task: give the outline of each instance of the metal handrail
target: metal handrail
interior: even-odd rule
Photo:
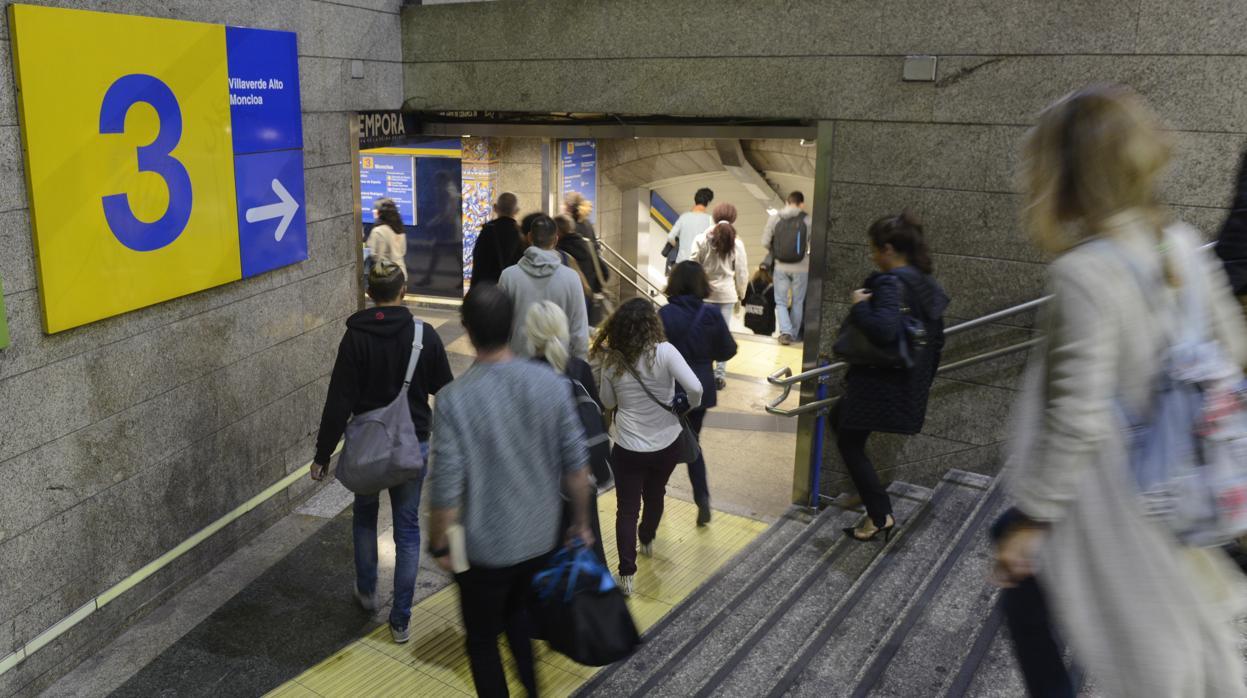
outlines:
[[[647,292],[632,280],[622,273],[619,269],[603,258],[599,257],[600,262],[612,270],[620,280],[624,281],[630,284],[640,295],[648,300],[656,306],[661,307],[662,304],[658,301],[656,297]]]
[[[651,280],[646,275],[633,265],[620,253],[606,243],[599,240],[600,246],[612,254],[638,277],[645,281],[650,286],[660,295],[664,295],[664,289],[661,288]],[[610,264],[604,260],[604,263]]]
[[[1043,338],[1035,338],[1017,344],[983,353],[972,357],[947,364],[942,364],[937,368],[936,373],[941,374],[945,372],[963,368],[1024,351],[1039,345],[1043,342]],[[789,417],[815,412],[833,406],[843,395],[838,395],[830,398],[814,401],[792,409],[777,408],[776,403],[769,403],[765,410],[771,414]]]
[[[768,383],[784,388],[783,393],[766,405],[767,413],[783,416],[792,416],[814,410],[803,410],[809,405],[793,410],[782,410],[778,406],[788,399],[793,385],[815,378],[819,378],[849,367],[846,362],[837,362],[828,365],[815,368],[794,375],[788,366],[774,372],[767,377]],[[1038,308],[1050,301],[1051,296],[1046,296],[998,311],[949,327],[945,332],[945,337],[954,336],[963,332]],[[967,364],[968,359],[940,367],[939,371],[962,367]],[[991,354],[986,359],[1006,355],[996,353],[997,350],[984,355]],[[1018,351],[1031,346],[1016,345]]]

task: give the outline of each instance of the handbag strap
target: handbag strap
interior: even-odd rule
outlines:
[[[640,377],[632,367],[625,365],[625,368],[639,384],[642,389],[652,400],[666,411],[672,414],[676,414],[672,408],[672,406],[665,403],[658,399],[649,389],[644,383]]]
[[[413,335],[412,350],[406,370],[402,391],[407,391],[413,378],[414,370],[419,358],[422,348],[422,339],[423,323],[419,320],[413,318]]]

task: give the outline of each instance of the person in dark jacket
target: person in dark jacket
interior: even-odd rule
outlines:
[[[602,294],[605,282],[610,278],[609,270],[600,259],[600,249],[593,226],[588,217],[593,207],[581,194],[573,193],[568,195],[565,204],[566,213],[571,217],[574,223],[574,234],[562,237],[559,241],[557,249],[568,254],[575,259],[593,294]],[[589,306],[589,325],[596,327],[602,320],[602,312],[591,299]]]
[[[518,201],[515,195],[508,192],[500,195],[493,208],[498,217],[484,224],[477,238],[473,251],[473,261],[472,284],[497,283],[503,270],[519,262],[527,245],[523,242],[521,233],[515,217],[518,212]]]
[[[1247,152],[1244,152],[1240,165],[1237,188],[1230,214],[1221,229],[1216,246],[1216,252],[1224,264],[1233,291],[1247,310]]]
[[[679,262],[673,269],[668,280],[666,292],[670,302],[658,311],[668,340],[679,351],[701,382],[704,390],[701,405],[688,414],[690,424],[699,438],[707,410],[717,405],[717,390],[715,385],[713,362],[730,360],[737,353],[737,345],[727,325],[718,309],[705,303],[710,294],[710,286],[702,265],[693,261]],[[698,508],[697,525],[702,526],[711,520],[710,497],[703,451],[695,462],[687,464],[695,502]]]
[[[347,331],[341,340],[324,407],[310,476],[315,480],[323,479],[350,417],[390,404],[400,391],[411,355],[415,325],[411,312],[401,302],[405,281],[403,269],[387,261],[378,261],[370,270],[367,293],[378,305],[356,313],[347,319]],[[389,620],[394,642],[405,643],[409,637],[410,609],[418,567],[420,542],[419,507],[423,477],[389,488],[396,553],[394,599]],[[453,379],[445,347],[434,328],[423,322],[422,345],[408,394],[413,426],[427,456],[431,419],[428,396],[436,393]],[[376,610],[379,495],[356,495],[353,510],[353,523],[356,576],[355,598],[365,610]]]
[[[927,334],[925,346],[915,347],[913,368],[885,368],[855,365],[846,373],[844,393],[829,416],[830,427],[836,432],[837,446],[869,516],[858,526],[844,531],[856,540],[869,541],[882,531],[886,541],[895,526],[889,497],[864,449],[872,432],[885,432],[909,435],[920,433],[924,422],[929,393],[941,355],[944,339],[943,315],[950,300],[940,285],[931,277],[933,266],[921,225],[906,212],[874,221],[868,232],[873,261],[880,271],[871,275],[862,288],[853,292],[850,319],[876,346],[894,346],[900,339],[902,313],[908,312],[924,324]]]

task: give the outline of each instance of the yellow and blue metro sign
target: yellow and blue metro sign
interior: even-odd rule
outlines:
[[[295,33],[25,5],[9,6],[38,276],[45,330],[52,334],[308,259],[296,37]]]

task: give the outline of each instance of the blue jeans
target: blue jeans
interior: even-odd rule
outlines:
[[[773,276],[773,281],[776,305],[776,313],[780,334],[786,334],[796,339],[801,331],[804,305],[808,284],[809,272],[785,272],[777,269]],[[791,290],[791,312],[789,308],[789,294]]]
[[[420,554],[420,536],[419,509],[423,480],[423,475],[415,479],[388,489],[393,515],[393,534],[396,551],[394,582],[394,596],[389,622],[396,629],[406,628],[409,623]],[[371,596],[376,592],[378,571],[378,530],[379,495],[356,495],[353,507],[353,530],[357,589],[360,593]],[[422,449],[427,453],[427,445],[422,443]]]

